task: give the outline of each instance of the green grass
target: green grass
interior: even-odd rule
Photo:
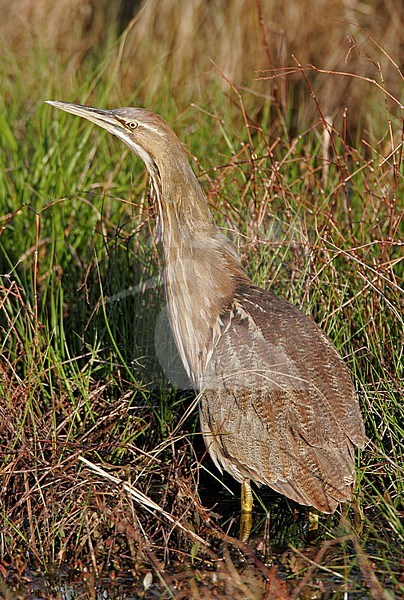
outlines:
[[[304,515],[297,519],[293,504],[263,491],[251,539],[267,541],[250,548],[238,541],[238,499],[227,492],[225,486],[238,493],[230,478],[221,479],[205,454],[191,391],[170,386],[156,356],[155,327],[164,304],[160,260],[154,225],[155,207],[150,205],[143,165],[120,144],[89,124],[41,103],[48,98],[83,101],[92,85],[89,72],[84,71],[71,83],[68,96],[39,79],[33,108],[24,102],[22,74],[17,68],[0,101],[0,230],[0,362],[1,427],[0,454],[1,495],[0,559],[9,578],[36,565],[43,570],[88,566],[95,576],[129,569],[139,582],[150,569],[162,590],[174,590],[178,583],[190,591],[197,566],[201,593],[259,596],[265,588],[288,594],[304,583],[314,591],[323,587],[335,598],[348,591],[360,595],[402,592],[403,488],[402,323],[399,286],[402,281],[399,198],[403,198],[402,154],[399,148],[392,157],[389,137],[349,146],[341,132],[333,131],[334,150],[329,146],[325,162],[322,118],[298,132],[290,115],[274,122],[269,100],[258,116],[247,108],[248,129],[237,96],[214,85],[206,90],[206,113],[187,105],[179,110],[167,95],[167,80],[147,106],[164,115],[199,162],[193,164],[208,195],[216,223],[236,242],[253,281],[282,295],[316,319],[333,340],[352,371],[371,442],[358,458],[358,485],[355,508],[321,520],[318,533],[310,534]],[[164,512],[159,512],[81,462],[80,456],[143,493]],[[104,78],[91,96],[92,105],[113,105],[115,98],[105,101],[112,83]],[[393,138],[397,140],[401,130],[400,114],[378,114],[387,132],[390,118]],[[265,508],[272,512],[268,538]],[[253,99],[244,91],[245,106],[253,106]],[[244,564],[239,555],[260,557]]]

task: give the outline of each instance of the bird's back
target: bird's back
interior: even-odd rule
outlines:
[[[338,502],[350,499],[354,479],[353,446],[363,446],[365,438],[363,424],[357,400],[348,371],[341,358],[328,338],[312,320],[285,300],[268,291],[244,283],[238,286],[232,302],[221,316],[221,333],[205,372],[204,387],[200,408],[202,428],[211,456],[219,468],[223,468],[239,481],[250,479],[259,484],[264,484],[302,504],[312,505],[325,512],[333,512]]]

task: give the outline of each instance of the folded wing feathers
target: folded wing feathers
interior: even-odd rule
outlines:
[[[346,368],[330,341],[314,322],[281,298],[252,286],[243,286],[236,295],[231,307],[221,318],[224,332],[218,341],[205,373],[205,388],[201,403],[201,420],[206,442],[217,463],[239,480],[250,478],[258,484],[265,484],[301,503],[315,506],[326,512],[333,512],[338,502],[349,498],[354,480],[353,444],[364,445],[363,425],[356,397]]]

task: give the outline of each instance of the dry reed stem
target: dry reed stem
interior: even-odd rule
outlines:
[[[186,533],[188,536],[204,545],[209,545],[204,539],[197,535],[187,527],[186,527],[177,519],[162,508],[141,492],[129,484],[116,477],[111,475],[103,469],[88,460],[82,456],[78,456],[79,460],[85,464],[89,468],[100,475],[104,478],[114,483],[119,485],[127,492],[142,506],[148,511],[160,513],[162,515],[169,521]]]

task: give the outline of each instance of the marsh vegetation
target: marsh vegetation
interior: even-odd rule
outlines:
[[[118,3],[71,2],[14,2],[0,30],[3,47],[0,123],[0,480],[0,593],[6,598],[34,597],[35,582],[46,577],[43,597],[60,598],[67,585],[77,597],[97,597],[108,583],[110,597],[130,597],[218,598],[360,597],[395,598],[403,594],[403,457],[404,419],[402,397],[402,236],[399,230],[403,199],[402,118],[399,9],[384,2],[350,4],[352,13],[339,22],[319,17],[336,13],[338,3],[329,0],[306,30],[301,16],[284,12],[275,19],[265,2],[196,3],[193,11],[147,1],[119,37],[117,29]],[[281,295],[313,317],[330,336],[352,371],[370,441],[357,460],[358,483],[353,504],[320,519],[317,531],[311,531],[306,510],[267,490],[257,490],[257,511],[249,544],[239,542],[239,488],[230,478],[220,477],[206,453],[200,433],[195,399],[181,376],[162,362],[159,341],[167,337],[155,216],[143,165],[118,142],[92,126],[43,104],[49,98],[107,107],[142,105],[162,115],[175,129],[205,190],[216,223],[233,239],[254,282]],[[384,21],[368,17],[381,13]],[[299,25],[305,48],[299,44]]]

